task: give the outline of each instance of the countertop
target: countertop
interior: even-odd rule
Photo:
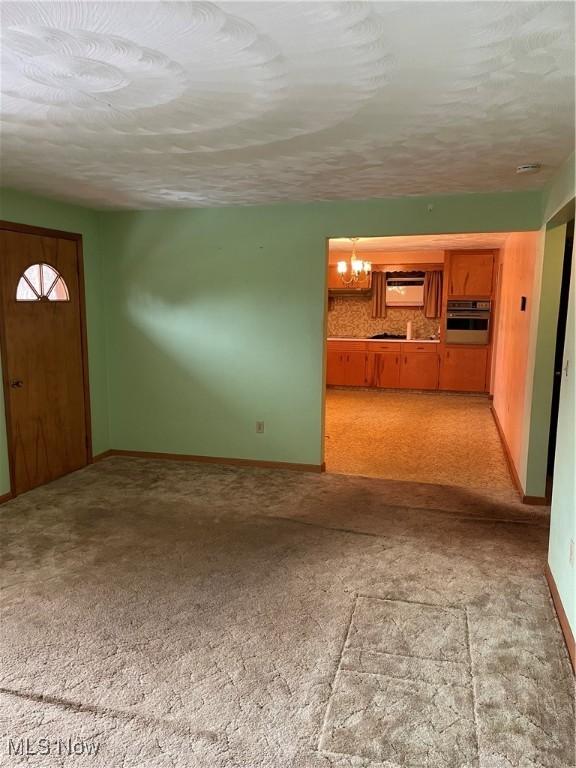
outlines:
[[[328,337],[327,341],[356,341],[380,343],[424,343],[439,344],[441,340],[437,339],[376,339],[352,337]]]

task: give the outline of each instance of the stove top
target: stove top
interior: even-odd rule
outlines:
[[[398,335],[386,333],[380,333],[382,334],[377,334],[370,337],[372,339],[406,339],[406,335]]]

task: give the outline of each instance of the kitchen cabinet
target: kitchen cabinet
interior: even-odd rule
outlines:
[[[444,349],[440,375],[440,389],[452,391],[475,392],[486,392],[486,378],[488,359],[488,347],[457,347],[451,346]]]
[[[433,389],[438,389],[439,379],[439,355],[435,352],[433,353],[421,351],[403,351],[401,356],[400,377],[400,388],[435,390]],[[408,346],[403,344],[403,347]]]
[[[465,251],[459,252],[451,251],[447,253],[446,263],[448,282],[448,297],[471,297],[490,298],[493,291],[493,278],[495,255],[493,251],[483,251],[479,252]]]
[[[355,344],[353,342],[348,344],[328,344],[327,355],[327,384],[333,386],[371,386],[373,376],[372,371],[373,356],[368,354],[362,347],[362,343]]]
[[[379,388],[400,388],[400,382],[401,354],[399,349],[395,352],[378,352],[373,355],[373,371],[372,386]]]
[[[370,386],[372,382],[372,368],[373,356],[365,352],[357,351],[350,351],[345,353],[346,357],[345,368],[345,377],[347,386]]]
[[[345,367],[342,356],[343,354],[341,350],[335,347],[331,348],[329,344],[327,351],[327,360],[326,379],[327,385],[336,386],[345,386]]]

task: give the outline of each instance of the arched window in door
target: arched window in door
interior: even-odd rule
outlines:
[[[69,293],[65,281],[57,270],[49,264],[39,262],[28,267],[19,279],[16,291],[16,301],[20,302],[41,301],[69,301]]]

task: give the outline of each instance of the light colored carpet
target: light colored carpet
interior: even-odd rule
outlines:
[[[475,488],[495,488],[513,492],[514,488],[487,397],[434,392],[426,393],[368,390],[328,389],[326,401],[326,427],[325,458],[327,471],[409,481],[444,484]]]
[[[547,536],[548,510],[507,503],[499,494],[423,484],[392,482],[340,475],[318,475],[117,458],[109,459],[6,504],[0,509],[3,541],[0,710],[3,720],[0,762],[4,765],[128,768],[564,768],[573,765],[572,674],[543,576]],[[8,740],[28,737],[32,751],[44,737],[52,744],[70,738],[100,745],[97,757],[29,756],[8,756]]]

